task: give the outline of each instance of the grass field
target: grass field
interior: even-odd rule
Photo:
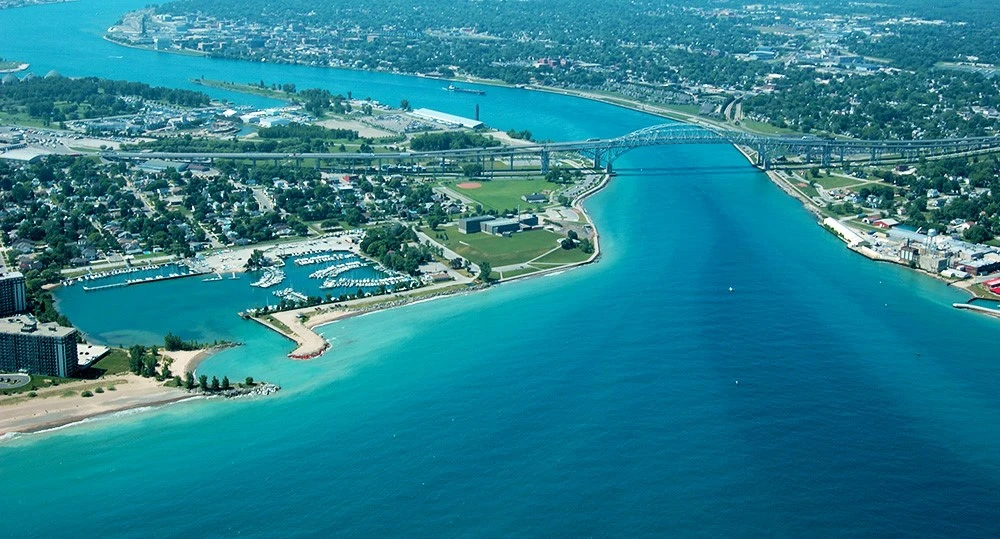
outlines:
[[[826,189],[831,189],[849,187],[858,185],[863,182],[854,179],[846,178],[839,176],[824,176],[822,175],[818,178],[809,178]]]
[[[762,134],[771,135],[798,134],[794,130],[785,128],[779,128],[770,124],[765,123],[752,120],[743,120],[740,125],[746,130]]]
[[[112,348],[108,354],[97,362],[92,365],[91,368],[103,370],[107,374],[118,374],[128,372],[130,368],[129,353],[125,350],[116,348]]]
[[[538,272],[538,269],[529,267],[530,268],[523,268],[514,270],[506,271],[502,273],[502,278],[507,279],[519,276]],[[492,272],[491,275],[497,276],[500,275],[496,272]]]
[[[514,209],[520,206],[523,210],[531,206],[522,200],[521,196],[546,190],[553,190],[561,188],[560,185],[540,179],[528,179],[524,180],[510,179],[496,179],[492,181],[479,181],[482,186],[476,189],[467,189],[459,188],[456,184],[462,182],[445,182],[443,185],[460,194],[474,200],[483,206],[484,211],[495,212],[507,209]]]
[[[447,227],[447,240],[439,239],[445,246],[474,263],[489,262],[493,268],[497,267],[525,262],[541,255],[557,247],[557,242],[563,236],[541,229],[522,232],[514,234],[510,237],[493,236],[485,233],[463,234],[453,227]],[[425,228],[424,232],[434,238],[435,232]]]
[[[815,188],[811,186],[806,182],[800,182],[796,180],[792,180],[792,183],[795,188],[804,194],[809,197],[815,197],[819,196],[818,192]]]
[[[591,255],[582,251],[578,248],[568,250],[562,249],[552,252],[534,262],[538,264],[568,264],[580,262],[587,260]]]

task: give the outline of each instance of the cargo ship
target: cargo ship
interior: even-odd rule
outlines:
[[[484,95],[487,93],[482,90],[470,89],[459,87],[454,85],[450,85],[444,88],[446,91],[453,92],[466,93],[478,95]]]

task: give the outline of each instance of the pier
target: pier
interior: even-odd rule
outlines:
[[[71,286],[77,282],[97,281],[105,278],[131,274],[143,271],[150,271],[164,268],[169,265],[182,266],[189,269],[185,273],[173,272],[166,275],[153,275],[145,277],[130,279],[120,282],[96,285],[92,286],[82,285],[83,290],[88,292],[163,281],[201,275],[208,273],[203,271],[196,271],[183,264],[172,263],[157,266],[151,265],[144,267],[140,266],[116,269],[103,272],[86,274],[75,279],[69,279],[62,282],[66,286]]]

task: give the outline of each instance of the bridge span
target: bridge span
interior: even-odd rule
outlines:
[[[537,143],[520,145],[438,151],[371,153],[193,152],[135,152],[109,151],[100,153],[102,157],[113,160],[144,160],[155,159],[192,161],[205,160],[213,162],[218,159],[252,161],[296,162],[301,165],[305,160],[315,160],[317,168],[322,163],[379,163],[388,162],[441,165],[456,161],[473,161],[481,163],[509,159],[513,169],[515,159],[531,159],[538,163],[543,173],[548,172],[553,154],[575,153],[584,155],[592,161],[594,167],[610,170],[615,160],[633,149],[652,146],[695,144],[728,144],[746,149],[757,167],[767,170],[791,157],[798,164],[819,164],[830,167],[834,162],[863,161],[874,164],[891,160],[903,162],[915,161],[923,157],[954,155],[969,152],[1000,150],[1000,136],[925,140],[880,140],[830,139],[811,136],[795,137],[762,135],[741,131],[687,124],[672,123],[649,127],[615,138],[593,138],[582,141]]]

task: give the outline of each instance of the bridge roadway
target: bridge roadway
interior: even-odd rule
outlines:
[[[842,162],[860,157],[874,163],[890,158],[902,161],[914,161],[922,157],[949,155],[973,151],[1000,151],[1000,136],[925,140],[880,140],[830,139],[808,136],[803,137],[771,136],[685,124],[672,123],[648,127],[620,137],[579,141],[539,143],[525,145],[418,152],[357,153],[207,152],[133,152],[111,151],[100,153],[102,157],[113,160],[159,159],[168,160],[214,160],[218,159],[260,161],[264,160],[301,162],[307,160],[334,162],[439,162],[443,165],[449,160],[477,160],[510,159],[512,167],[514,158],[538,158],[543,172],[547,172],[551,155],[555,153],[580,153],[592,159],[595,168],[611,168],[611,164],[624,153],[640,147],[685,144],[730,144],[751,149],[757,166],[768,170],[778,158],[791,155],[802,157],[806,164],[816,162],[828,167],[835,160]]]

